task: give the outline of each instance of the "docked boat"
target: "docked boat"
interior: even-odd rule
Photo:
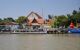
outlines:
[[[80,33],[80,28],[72,28],[74,29],[69,28],[68,31],[68,33]]]

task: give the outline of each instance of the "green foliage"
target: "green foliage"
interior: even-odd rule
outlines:
[[[0,17],[0,22],[2,22],[2,19]]]
[[[20,16],[17,20],[16,18],[16,22],[20,24],[22,24],[26,18],[25,16]]]
[[[48,15],[48,18],[51,19],[52,19],[53,16],[52,15]]]
[[[74,11],[73,9],[73,13],[71,17],[72,17],[71,20],[74,24],[76,27],[77,25],[77,21],[80,20],[80,10],[76,11],[77,10]]]
[[[66,25],[65,21],[66,23],[68,19],[66,16],[62,15],[60,16],[55,16],[54,27],[57,27]]]
[[[67,17],[63,15],[59,16],[55,16],[54,19],[55,17],[54,26],[55,27],[57,27],[65,25],[67,28],[69,26],[72,21],[76,27],[77,21],[80,21],[80,7],[78,11],[74,10],[73,9],[72,15],[68,14],[67,13]]]
[[[76,20],[80,20],[80,12],[78,12],[78,13],[73,16],[76,18]]]
[[[73,15],[77,14],[77,11],[75,10],[74,9],[72,13]]]
[[[15,20],[13,18],[9,17],[8,18],[4,18],[3,22],[15,22]]]
[[[67,17],[63,15],[59,16],[58,15],[57,21],[59,22],[63,22],[67,20]]]
[[[48,19],[52,19],[53,21],[51,22],[53,22],[51,26],[54,27],[64,26],[68,27],[72,21],[76,27],[77,21],[80,21],[80,7],[78,11],[77,10],[73,10],[72,15],[71,14],[67,14],[67,16],[64,15],[56,16],[53,17],[52,15],[48,15]],[[0,17],[0,23],[11,22],[15,22],[21,25],[22,27],[22,23],[27,22],[27,17],[23,16],[19,16],[18,19],[15,20],[12,18],[11,17],[5,18],[2,20]]]

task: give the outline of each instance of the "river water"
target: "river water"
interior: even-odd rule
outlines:
[[[80,50],[80,34],[0,34],[0,50]]]

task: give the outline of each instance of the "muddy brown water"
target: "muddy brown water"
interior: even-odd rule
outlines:
[[[0,34],[0,50],[80,50],[80,34]]]

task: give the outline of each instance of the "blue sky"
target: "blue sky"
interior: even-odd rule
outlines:
[[[39,14],[42,16],[42,14],[43,14],[44,18],[47,18],[47,15],[50,14],[55,16],[55,15],[63,15],[63,14],[65,15],[65,14],[71,13],[73,10],[78,10],[79,7],[80,7],[80,0],[0,0],[0,18],[6,18],[6,17],[11,17],[15,19],[18,18],[19,16],[27,16],[30,12],[33,11]],[[42,11],[42,10],[44,10]],[[43,13],[42,13],[43,12]]]

